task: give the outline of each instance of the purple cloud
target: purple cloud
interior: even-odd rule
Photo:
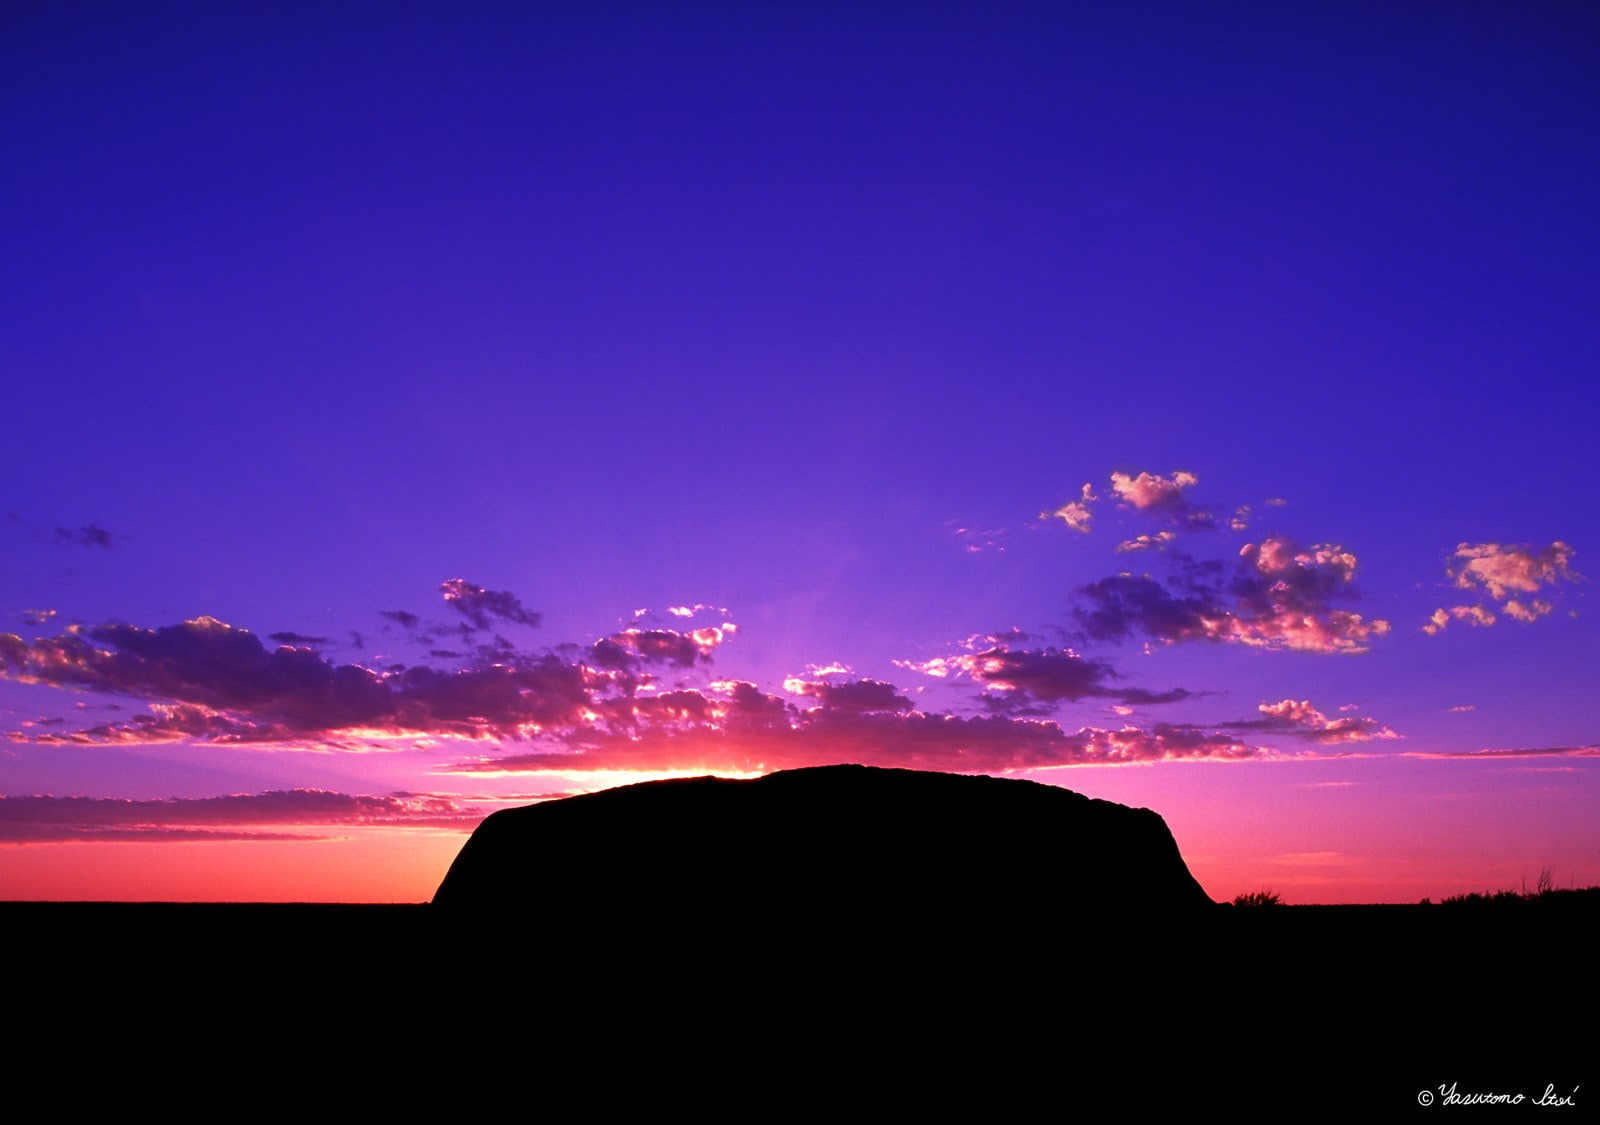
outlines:
[[[190,799],[137,800],[43,796],[0,796],[0,842],[21,843],[103,840],[140,841],[270,839],[290,840],[322,838],[312,834],[256,831],[257,826],[402,826],[470,830],[486,814],[442,797],[401,793],[388,796],[354,796],[321,790],[297,789],[256,794]]]
[[[1269,536],[1257,544],[1245,544],[1232,566],[1197,562],[1174,552],[1175,576],[1164,583],[1146,575],[1119,574],[1088,585],[1080,591],[1086,604],[1074,611],[1086,635],[1101,640],[1121,640],[1140,633],[1171,643],[1190,640],[1222,641],[1266,648],[1324,652],[1362,652],[1389,629],[1388,621],[1364,619],[1360,614],[1334,606],[1336,601],[1353,596],[1357,557],[1338,546],[1323,544],[1301,549],[1285,536]]]
[[[490,629],[490,618],[496,618],[514,624],[536,627],[540,624],[541,615],[526,609],[514,595],[505,591],[491,591],[456,577],[441,583],[440,589],[447,604],[462,615],[477,629]]]

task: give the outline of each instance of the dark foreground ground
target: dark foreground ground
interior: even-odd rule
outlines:
[[[1594,902],[1556,910],[1404,906],[1225,908],[1187,917],[1060,920],[1046,927],[973,919],[933,932],[905,927],[853,928],[849,919],[636,917],[616,904],[596,903],[563,916],[455,916],[429,906],[2,904],[10,1073],[76,1099],[155,1096],[171,1111],[217,1111],[216,1098],[289,1108],[308,1098],[372,1112],[432,1109],[467,1117],[515,1091],[520,1105],[570,1104],[768,1119],[777,1105],[812,1113],[933,1114],[993,1120],[1076,1117],[1083,1108],[1175,1117],[1219,1105],[1246,1119],[1297,1119],[1313,1105],[1375,1115],[1595,1116],[1600,1104]],[[1521,1105],[1442,1104],[1453,1083],[1457,1093],[1523,1094]],[[1534,1107],[1549,1087],[1574,1105]]]

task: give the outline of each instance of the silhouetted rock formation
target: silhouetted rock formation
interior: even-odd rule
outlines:
[[[1189,872],[1164,821],[1157,814],[1022,780],[840,765],[784,771],[749,781],[708,777],[645,783],[494,813],[471,836],[435,894],[436,906],[513,912],[563,927],[659,934],[770,929],[787,937],[932,926],[976,933],[1084,919],[1108,920],[1202,910],[1215,906]]]

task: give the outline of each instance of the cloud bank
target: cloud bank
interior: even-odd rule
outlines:
[[[263,830],[268,827],[415,827],[470,831],[486,814],[441,797],[402,793],[386,796],[355,796],[321,790],[295,789],[256,794],[187,799],[136,800],[45,796],[0,796],[0,844],[82,841],[267,840],[311,840],[326,837],[318,834]]]

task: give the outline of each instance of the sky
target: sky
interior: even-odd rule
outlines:
[[[1272,888],[1290,902],[1404,902],[1480,890],[1600,883],[1600,712],[1595,691],[1600,506],[1593,499],[1600,286],[1600,11],[1580,4],[600,4],[152,3],[20,3],[0,13],[0,354],[9,432],[0,527],[0,899],[426,901],[476,821],[495,809],[652,778],[852,762],[1020,777],[1158,811],[1212,898]]]

